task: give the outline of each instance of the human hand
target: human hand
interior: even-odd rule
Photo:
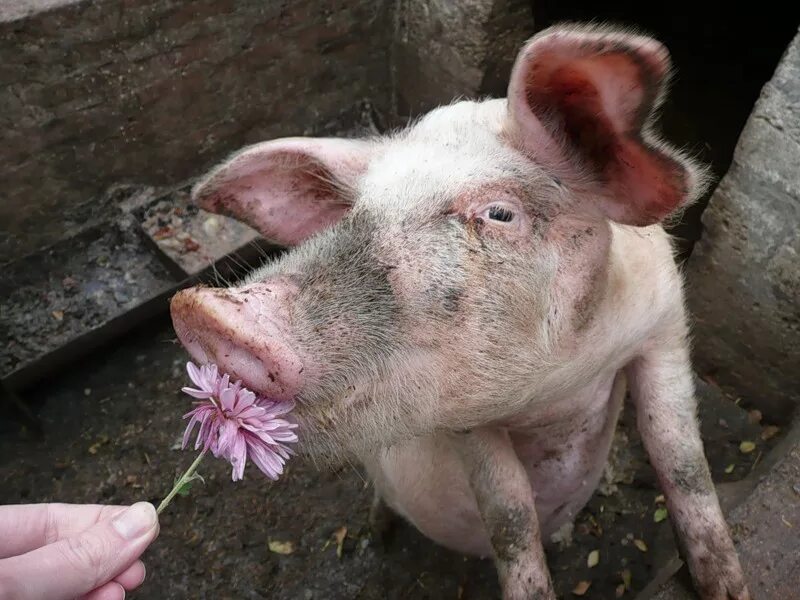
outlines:
[[[145,566],[138,558],[159,533],[156,511],[150,503],[140,502],[129,507],[119,506],[52,504],[39,504],[0,506],[0,600],[70,600],[78,597],[84,600],[123,600],[126,590],[136,589],[145,579]]]

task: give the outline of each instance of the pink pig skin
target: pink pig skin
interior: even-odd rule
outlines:
[[[177,335],[196,360],[215,362],[257,392],[298,399],[297,415],[307,451],[321,461],[359,456],[375,484],[377,497],[437,542],[464,553],[494,556],[505,599],[555,598],[542,547],[554,530],[574,518],[598,485],[627,386],[636,407],[639,429],[667,500],[670,515],[700,596],[705,600],[750,599],[739,562],[714,491],[697,426],[682,283],[662,221],[698,197],[705,185],[705,170],[653,134],[654,111],[663,98],[671,64],[666,49],[653,39],[611,29],[571,26],[548,29],[530,40],[517,57],[506,99],[459,102],[433,111],[401,132],[369,140],[293,138],[261,143],[243,150],[201,179],[192,196],[201,207],[240,218],[291,250],[253,273],[243,285],[229,289],[191,288],[175,295],[171,307]]]

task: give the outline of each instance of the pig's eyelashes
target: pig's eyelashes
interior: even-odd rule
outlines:
[[[464,212],[451,212],[446,215],[456,220],[463,225],[472,225],[477,227],[480,232],[487,226],[494,225],[495,232],[512,233],[525,227],[526,220],[524,214],[517,205],[511,202],[495,201],[490,204],[485,204],[479,207],[477,211],[468,209]]]
[[[511,223],[516,220],[516,207],[509,203],[505,202],[494,202],[494,203],[486,205],[480,211],[475,214],[475,218],[485,221],[490,221],[499,224],[506,224]]]
[[[488,218],[492,220],[503,222],[511,222],[514,218],[514,213],[510,209],[500,206],[494,205],[488,208],[487,214]]]

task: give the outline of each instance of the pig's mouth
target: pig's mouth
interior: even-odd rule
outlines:
[[[175,331],[180,341],[195,361],[201,364],[214,363],[234,380],[240,379],[247,388],[270,398],[298,401],[290,416],[302,429],[300,450],[311,454],[333,456],[352,443],[362,441],[352,434],[358,427],[351,428],[346,425],[354,419],[350,413],[363,412],[364,395],[351,386],[334,395],[328,395],[329,390],[317,389],[312,399],[303,396],[309,385],[317,370],[307,367],[308,361],[303,361],[281,326],[279,310],[270,299],[269,294],[277,285],[265,290],[262,286],[248,294],[248,288],[230,289],[197,287],[178,292],[171,301],[171,312]]]
[[[360,364],[359,375],[352,373],[344,378],[339,371],[324,372],[286,332],[291,329],[291,319],[286,313],[287,298],[280,298],[281,288],[273,282],[268,285],[262,283],[231,289],[197,287],[181,291],[172,298],[171,307],[174,328],[180,341],[194,359],[202,364],[212,363],[253,391],[278,400],[294,400],[298,403],[290,418],[300,425],[301,451],[314,455],[319,462],[337,462],[345,455],[356,454],[401,441],[430,428],[436,417],[432,413],[435,403],[436,386],[430,381],[411,376],[409,372],[367,365],[362,355],[353,361]],[[406,367],[429,362],[423,358],[413,360],[405,357],[396,361]],[[417,367],[414,372],[425,371]]]
[[[244,385],[266,396],[280,400],[294,399],[302,387],[305,370],[303,362],[275,321],[266,317],[260,300],[256,303],[246,292],[212,288],[192,288],[176,293],[171,302],[171,311],[175,331],[180,341],[194,359],[202,364],[214,363],[234,379],[241,379]]]

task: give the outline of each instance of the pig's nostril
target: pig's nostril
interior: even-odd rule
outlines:
[[[247,289],[248,294],[258,294],[258,302],[237,302],[240,295],[236,289],[222,291],[211,288],[192,288],[176,294],[171,303],[171,311],[175,330],[181,342],[195,359],[204,363],[213,362],[233,377],[240,379],[250,388],[276,398],[292,398],[300,389],[304,367],[297,353],[288,342],[276,316],[280,312],[273,296],[261,294],[258,289]],[[266,309],[271,318],[261,318],[261,312]]]

